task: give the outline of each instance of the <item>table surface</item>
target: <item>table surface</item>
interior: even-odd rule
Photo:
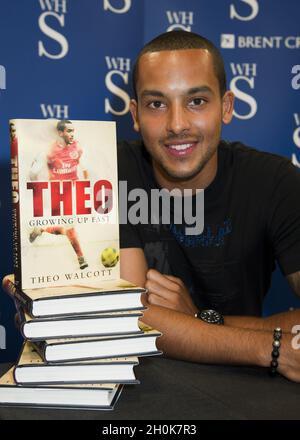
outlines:
[[[213,366],[172,360],[161,357],[140,358],[140,365],[135,368],[137,378],[141,381],[141,385],[125,386],[123,391],[114,411],[89,411],[0,407],[0,420],[18,419],[69,420],[81,419],[94,420],[184,420],[242,419],[300,419],[300,384],[293,383],[282,377],[270,378],[265,369],[243,367]],[[0,376],[9,368],[9,364],[0,364]]]

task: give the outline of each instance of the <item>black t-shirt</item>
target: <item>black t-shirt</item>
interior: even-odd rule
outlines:
[[[204,230],[200,235],[185,235],[185,228],[176,224],[171,220],[169,225],[145,224],[124,224],[120,226],[120,236],[121,248],[137,247],[143,249],[150,268],[154,268],[165,274],[172,274],[182,279],[189,289],[196,305],[200,308],[214,308],[226,315],[261,315],[263,300],[270,286],[271,275],[277,261],[284,275],[300,271],[300,172],[289,160],[273,154],[261,152],[236,142],[232,143],[221,141],[218,150],[218,168],[215,180],[205,189]],[[159,188],[154,178],[150,157],[140,142],[125,142],[119,145],[118,153],[119,169],[119,180],[127,182],[128,193],[136,188],[142,188],[150,196],[151,189]],[[135,202],[128,202],[128,207],[135,206]],[[134,192],[130,195],[134,201]]]

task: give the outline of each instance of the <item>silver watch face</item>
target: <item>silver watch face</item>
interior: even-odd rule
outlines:
[[[218,312],[214,310],[203,310],[202,312],[201,310],[199,317],[204,321],[211,324],[224,324],[224,320],[222,315]]]

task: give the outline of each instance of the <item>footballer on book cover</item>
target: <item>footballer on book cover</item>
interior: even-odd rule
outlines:
[[[56,120],[10,120],[13,211],[14,239],[14,260],[17,285],[23,289],[80,284],[88,286],[108,280],[115,280],[119,278],[119,243],[117,181],[117,160],[115,122]]]

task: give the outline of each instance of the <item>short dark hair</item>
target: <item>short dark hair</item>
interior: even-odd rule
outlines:
[[[191,32],[180,30],[173,31],[164,33],[158,36],[144,46],[138,55],[133,68],[133,73],[132,77],[133,81],[133,89],[135,98],[137,99],[137,91],[138,67],[140,59],[144,54],[149,53],[170,50],[201,49],[206,49],[211,53],[213,60],[213,65],[215,73],[219,83],[220,93],[222,97],[226,91],[226,76],[224,62],[220,52],[212,42],[204,37]]]
[[[71,124],[73,123],[69,120],[61,120],[57,122],[57,127],[56,125],[57,131],[62,131],[62,133],[65,129],[65,127],[67,124]]]

